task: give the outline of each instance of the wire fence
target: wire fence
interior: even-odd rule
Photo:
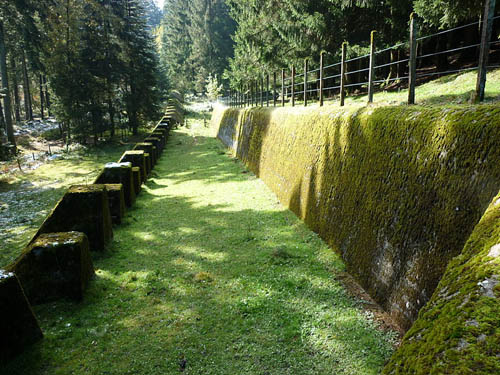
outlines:
[[[325,64],[331,53],[322,52],[319,57],[319,64],[311,58],[306,59],[298,74],[295,66],[268,74],[264,74],[258,79],[241,83],[238,90],[230,91],[228,95],[219,99],[224,104],[234,107],[295,105],[299,102],[306,107],[309,102],[315,101],[322,105],[325,100],[340,100],[340,105],[344,105],[344,101],[347,96],[368,95],[368,102],[372,102],[374,92],[408,89],[408,104],[415,104],[415,86],[436,77],[468,71],[478,70],[478,76],[474,99],[477,103],[483,100],[487,71],[500,67],[500,42],[497,31],[500,27],[500,15],[488,14],[486,9],[482,20],[426,35],[418,35],[417,19],[412,16],[410,24],[410,37],[408,41],[384,48],[377,48],[376,32],[371,32],[370,53],[347,58],[349,50],[347,43],[342,44],[341,61]]]

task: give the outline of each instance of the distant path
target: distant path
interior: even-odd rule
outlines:
[[[230,157],[209,131],[191,120],[193,128],[174,131],[163,155],[133,209],[128,212],[125,224],[115,229],[115,238],[107,253],[94,261],[98,277],[91,285],[84,302],[78,305],[62,302],[35,308],[46,336],[45,340],[16,361],[8,370],[10,374],[229,374],[295,374],[377,374],[391,352],[388,335],[376,330],[368,315],[363,314],[335,279],[335,272],[343,268],[341,261],[289,211],[283,208],[263,183]]]

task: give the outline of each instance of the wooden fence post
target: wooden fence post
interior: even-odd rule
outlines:
[[[292,107],[295,106],[295,69],[294,65],[292,65],[291,86],[291,95]]]
[[[275,71],[273,73],[273,105],[275,108],[277,104],[276,91],[276,75],[277,75]]]
[[[417,40],[417,25],[416,18],[413,12],[410,17],[410,47],[409,70],[409,79],[408,104],[415,104],[415,94],[416,78]]]
[[[485,5],[483,19],[481,43],[478,67],[478,72],[475,95],[474,96],[474,102],[478,103],[484,100],[486,80],[487,78],[487,71],[490,48],[490,43],[492,32],[493,22],[496,0],[486,0]]]
[[[341,69],[341,73],[340,92],[340,106],[344,106],[345,102],[345,88],[346,68],[346,56],[347,42],[344,42],[342,45]]]
[[[373,101],[374,87],[373,83],[374,77],[374,71],[375,49],[375,42],[374,40],[376,31],[375,30],[371,32],[370,49],[369,73],[368,94],[368,103],[372,103]]]
[[[281,92],[282,100],[282,105],[284,108],[285,104],[285,88],[284,90],[285,83],[284,85],[285,79],[285,71],[286,70],[282,69],[282,88]]]
[[[308,61],[307,57],[304,61],[304,89],[303,87],[304,93],[304,106],[307,106],[307,91],[308,69]]]
[[[323,50],[320,54],[320,67],[319,90],[319,96],[320,106],[323,106],[324,102],[323,93],[324,84],[323,80],[324,74],[323,70],[324,70],[324,52]]]

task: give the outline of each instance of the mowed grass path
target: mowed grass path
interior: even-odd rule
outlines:
[[[262,182],[231,157],[207,129],[195,122],[192,129],[175,130],[164,153],[133,209],[128,212],[125,224],[115,228],[115,238],[105,254],[93,254],[97,277],[91,284],[82,303],[60,302],[34,307],[46,337],[0,372],[4,374],[222,374],[378,374],[392,350],[392,335],[377,330],[369,314],[362,311],[356,301],[347,295],[334,275],[343,268],[342,262],[315,234],[311,232],[290,212],[284,208]]]

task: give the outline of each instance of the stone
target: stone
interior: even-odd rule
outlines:
[[[79,185],[71,186],[49,215],[42,224],[38,231],[30,242],[31,245],[41,234],[50,233],[75,231],[85,233],[88,237],[91,251],[104,251],[106,245],[113,237],[111,216],[109,207],[108,192],[104,184],[93,184],[91,185]]]
[[[94,269],[90,254],[88,237],[82,232],[65,232],[63,233],[48,233],[40,235],[33,243],[26,248],[13,264],[9,266],[8,270],[16,274],[28,300],[32,305],[50,302],[64,297],[76,301],[81,301],[85,290],[94,274]]]
[[[132,164],[129,162],[124,162],[122,163],[107,163],[104,168],[94,182],[96,184],[122,184],[123,186],[124,195],[125,203],[127,207],[131,207],[135,201],[136,197],[136,193],[133,182]]]
[[[143,154],[145,155],[146,171],[146,175],[149,176],[152,170],[152,166],[150,154],[148,153]]]
[[[120,163],[125,162],[131,162],[133,167],[139,167],[141,172],[141,183],[145,181],[147,176],[146,169],[145,152],[141,150],[134,150],[130,151],[125,151],[119,161]]]
[[[138,195],[141,189],[141,178],[142,180],[141,173],[141,169],[138,167],[132,167],[133,179],[134,188],[136,192]]]
[[[125,214],[125,208],[124,189],[122,184],[105,184],[106,188],[108,192],[108,196],[110,211],[111,216],[113,224],[120,224]]]
[[[0,340],[0,366],[21,353],[29,346],[43,338],[43,334],[37,320],[18,280],[14,273],[0,270],[0,307],[0,329],[2,333]]]

